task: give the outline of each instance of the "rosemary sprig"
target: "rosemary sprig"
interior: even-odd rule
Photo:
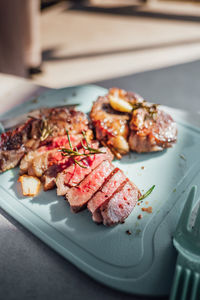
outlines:
[[[149,190],[138,199],[138,201],[141,201],[142,200],[151,194],[151,193],[155,187],[155,185],[153,185]]]
[[[89,154],[90,155],[102,153],[106,154],[104,153],[106,152],[103,152],[98,149],[97,149],[90,147],[86,137],[86,135],[84,131],[82,131],[83,136],[87,146],[88,147],[84,146],[84,145],[81,140],[81,143],[84,149],[89,151],[88,155]]]
[[[157,112],[157,110],[158,104],[153,104],[147,105],[147,103],[144,99],[144,101],[133,104],[131,104],[133,108],[132,111],[133,111],[140,108],[144,108],[151,117],[153,118]]]
[[[66,131],[69,144],[71,150],[73,150],[70,138],[69,133],[69,131],[67,129]],[[77,152],[78,152],[78,151],[77,150]]]
[[[83,168],[87,168],[88,167],[84,165],[79,162],[75,157],[80,156],[88,157],[88,156],[96,154],[105,153],[97,149],[90,147],[88,142],[84,130],[82,133],[87,146],[86,146],[81,142],[82,145],[85,151],[86,149],[87,153],[81,153],[79,152],[77,147],[76,146],[74,151],[72,145],[70,138],[68,130],[66,130],[68,140],[70,149],[64,148],[63,148],[57,151],[63,152],[62,153],[63,156],[68,156],[72,158],[76,164]]]
[[[44,118],[43,117],[41,126],[40,131],[41,135],[40,137],[40,141],[43,141],[47,139],[51,134],[53,130],[53,127],[49,124],[47,119]]]

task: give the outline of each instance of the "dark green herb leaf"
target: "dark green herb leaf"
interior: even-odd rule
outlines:
[[[151,194],[151,193],[155,187],[155,185],[153,185],[149,190],[138,199],[138,201],[141,201],[142,200]]]
[[[82,156],[87,157],[95,154],[106,153],[94,148],[92,148],[90,147],[88,142],[84,130],[82,133],[87,146],[84,145],[82,141],[81,142],[81,143],[83,147],[87,152],[88,153],[81,153],[79,152],[77,147],[76,146],[74,151],[72,145],[70,138],[68,130],[66,130],[68,140],[70,148],[71,149],[63,148],[57,151],[63,152],[62,153],[63,156],[68,156],[72,158],[76,164],[83,168],[87,168],[88,167],[82,164],[76,159],[74,158],[77,156]]]

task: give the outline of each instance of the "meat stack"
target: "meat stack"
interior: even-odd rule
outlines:
[[[71,208],[72,212],[76,213],[87,207],[92,214],[92,218],[95,222],[104,224],[108,226],[123,223],[132,211],[141,194],[139,190],[124,174],[120,169],[115,167],[112,163],[113,155],[108,147],[99,147],[99,142],[93,139],[93,133],[89,126],[88,118],[84,113],[76,111],[73,109],[54,108],[50,109],[41,109],[38,113],[37,117],[31,118],[24,124],[12,131],[6,133],[1,136],[0,151],[0,172],[10,169],[20,164],[20,175],[24,174],[38,178],[43,182],[43,187],[45,191],[57,187],[57,195],[65,197]],[[70,150],[77,155],[69,155]]]

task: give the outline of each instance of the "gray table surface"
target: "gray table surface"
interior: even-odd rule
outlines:
[[[25,300],[37,299],[40,300],[46,299],[53,300],[69,299],[67,300],[76,299],[114,300],[122,299],[126,300],[147,299],[113,290],[93,280],[52,250],[28,231],[1,209],[0,210],[0,300]],[[109,80],[98,82],[98,85],[108,88],[114,86],[138,92],[145,98],[150,101],[195,112],[200,110],[200,61],[193,62],[166,68],[136,74]],[[167,299],[166,297],[158,299]]]

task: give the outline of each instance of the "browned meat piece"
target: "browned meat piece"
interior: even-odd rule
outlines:
[[[41,177],[43,174],[48,168],[51,165],[59,163],[59,164],[64,162],[65,160],[61,153],[62,152],[57,151],[63,147],[68,148],[69,148],[69,145],[68,138],[65,134],[65,136],[61,136],[53,138],[52,137],[51,143],[48,144],[48,146],[42,146],[36,150],[32,151],[29,151],[23,158],[20,163],[20,172],[23,173],[28,173],[29,175]],[[82,147],[81,142],[83,138],[83,134],[73,135],[70,134],[70,138],[73,149],[75,147]]]
[[[131,119],[130,126],[131,132],[129,138],[129,145],[131,150],[138,152],[146,152],[161,151],[166,148],[171,147],[176,142],[177,138],[177,128],[176,124],[170,115],[157,108],[154,113],[150,115],[146,109],[141,108],[134,111]]]
[[[87,129],[89,125],[87,117],[84,113],[77,111],[73,109],[61,108],[47,108],[36,111],[37,118],[29,118],[26,123],[20,126],[14,130],[9,132],[1,134],[0,151],[0,173],[8,169],[17,165],[25,153],[31,150],[34,150],[43,145],[47,145],[52,144],[53,137],[59,136],[66,135],[66,130],[68,130],[70,134],[79,134],[85,131],[90,135],[92,135],[92,131]],[[56,147],[52,145],[52,147]]]
[[[58,173],[61,172],[62,172],[63,169],[69,165],[73,164],[73,162],[70,158],[66,158],[65,161],[65,163],[61,164],[54,164],[51,166],[45,171],[43,177],[42,175],[43,189],[46,191],[52,189],[56,186],[56,178]]]
[[[58,174],[57,178],[56,179],[57,191],[57,195],[65,195],[70,187],[76,186],[78,184],[95,168],[103,161],[106,160],[112,161],[113,157],[112,153],[110,152],[108,148],[103,147],[99,149],[102,153],[103,154],[95,154],[95,155],[84,158],[80,161],[80,163],[86,166],[87,166],[87,168],[83,168],[76,164],[71,165],[62,172]]]
[[[120,89],[114,88],[109,90],[109,93],[103,97],[99,97],[93,105],[90,115],[94,126],[96,130],[96,138],[108,146],[117,158],[121,158],[121,155],[125,154],[131,150],[138,152],[145,152],[160,151],[171,146],[176,142],[177,136],[177,131],[176,124],[172,118],[166,113],[158,109],[157,105],[144,101],[141,97],[136,94],[127,92]],[[127,113],[121,112],[119,111],[127,111]]]
[[[77,111],[75,109],[59,108],[44,108],[46,109],[41,109],[41,115],[43,119],[47,121],[49,127],[51,132],[50,136],[45,139],[45,145],[50,140],[52,136],[61,136],[66,134],[66,130],[68,130],[70,134],[75,134],[82,133],[82,131],[87,131],[88,129],[88,125],[89,123],[87,117],[83,112]]]
[[[104,144],[111,148],[114,154],[116,154],[119,158],[123,154],[129,151],[127,142],[126,141],[129,133],[128,122],[129,118],[130,118],[128,114],[121,113],[116,111],[110,106],[109,101],[109,94],[113,94],[112,93],[114,89],[111,89],[108,95],[98,98],[96,102],[93,103],[92,109],[90,113],[90,117],[93,123],[94,127],[96,131],[96,138]],[[125,149],[122,149],[118,140],[119,135],[122,141],[121,143],[125,143]]]
[[[136,204],[141,195],[141,194],[138,188],[131,182],[127,179],[126,179],[115,192],[100,208],[100,210],[104,225],[110,226],[119,223],[123,223],[125,219],[129,216]]]
[[[25,150],[23,146],[22,145],[19,149],[15,150],[5,150],[0,152],[0,173],[12,168],[14,168],[19,162],[23,156],[25,152]]]
[[[19,162],[25,153],[26,151],[25,145],[31,135],[31,129],[34,122],[35,124],[35,120],[31,119],[29,119],[26,123],[14,130],[1,134],[0,149],[0,173],[5,171],[16,166]]]
[[[66,194],[66,198],[68,201],[70,205],[73,212],[77,212],[84,208],[85,208],[86,205],[88,201],[93,195],[101,186],[106,179],[112,171],[113,171],[114,167],[111,163],[112,162],[105,160],[107,161],[104,161],[89,174],[81,183],[76,186],[69,189]]]
[[[99,210],[101,206],[105,202],[109,199],[116,190],[126,178],[124,174],[119,168],[115,168],[113,171],[106,180],[98,191],[94,195],[89,201],[87,205],[88,208],[92,214],[92,217],[94,221],[100,223],[102,222],[102,218],[101,214]]]
[[[140,101],[142,99],[139,95],[116,88],[112,88],[106,96],[100,97],[97,100],[93,105],[90,113],[90,117],[93,123],[94,127],[96,131],[96,135],[97,139],[108,146],[116,156],[117,158],[121,158],[121,155],[126,154],[129,150],[129,146],[127,140],[129,133],[129,129],[128,122],[131,116],[127,113],[122,113],[113,109],[110,105],[110,97],[115,96],[113,97],[121,98],[128,102],[133,103]]]

